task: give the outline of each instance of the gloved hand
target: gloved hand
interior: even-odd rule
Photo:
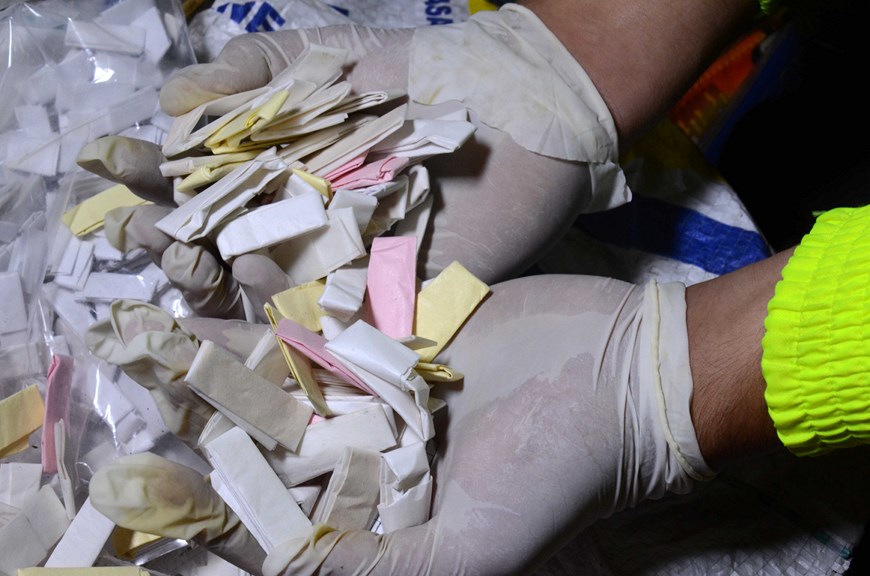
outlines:
[[[240,290],[244,290],[255,310],[262,310],[262,306],[272,295],[290,287],[290,279],[272,259],[259,254],[244,254],[235,259],[231,268],[225,265],[212,247],[201,243],[187,243],[176,241],[155,227],[155,223],[172,211],[170,207],[155,204],[111,210],[104,219],[107,237],[113,246],[125,253],[138,248],[144,249],[154,263],[160,266],[172,284],[182,292],[187,303],[199,316],[234,319],[246,318]],[[123,145],[133,148],[154,146],[148,142],[125,139]],[[102,146],[115,140],[104,139],[94,142]]]
[[[609,112],[585,72],[530,10],[513,5],[494,12],[479,13],[463,24],[422,29],[375,29],[353,26],[244,35],[231,40],[215,62],[187,67],[169,79],[161,92],[161,105],[168,114],[179,115],[213,98],[262,86],[291,62],[309,42],[349,49],[346,77],[357,91],[401,89],[410,93],[412,117],[434,116],[464,104],[477,130],[472,140],[455,153],[427,160],[436,200],[420,255],[418,276],[428,279],[453,261],[459,261],[484,282],[492,283],[521,273],[565,232],[580,212],[599,210],[618,205],[630,197],[617,163],[616,133]],[[167,237],[148,245],[159,232],[150,229],[154,219],[129,217],[122,224],[127,236],[142,239],[137,245],[161,254],[160,262],[169,277],[187,292],[196,291],[194,276],[212,280],[194,300],[210,302],[207,306],[192,305],[202,314],[238,317],[238,289],[208,249],[182,245],[166,252]],[[89,170],[128,185],[138,195],[171,205],[171,186],[156,176],[161,153],[154,144],[109,136],[83,148],[78,163]],[[288,282],[263,260],[247,261],[241,257],[232,263],[233,275],[255,302],[262,298],[248,293],[249,284],[257,284],[261,295]],[[192,263],[206,272],[190,274]],[[202,297],[219,291],[221,296]]]
[[[696,479],[712,478],[713,472],[702,459],[689,413],[692,378],[689,370],[684,288],[680,284],[637,286],[601,278],[570,276],[532,276],[499,284],[437,359],[466,375],[461,387],[432,389],[447,401],[446,428],[437,431],[438,453],[433,469],[435,484],[431,521],[381,536],[367,531],[340,532],[317,524],[308,537],[278,544],[263,564],[264,575],[339,574],[528,574],[537,563],[593,521],[649,498],[688,491]]]
[[[267,576],[308,574],[322,561],[321,573],[412,574],[530,574],[534,566],[592,522],[648,498],[659,498],[669,491],[687,493],[695,479],[711,478],[714,472],[703,462],[688,413],[692,382],[687,363],[688,345],[682,284],[640,287],[597,277],[535,276],[501,283],[437,360],[465,373],[464,385],[443,395],[448,404],[447,430],[438,430],[439,454],[433,474],[436,481],[431,521],[423,525],[380,536],[367,532],[315,531],[308,541],[289,542],[270,553],[263,570]]]

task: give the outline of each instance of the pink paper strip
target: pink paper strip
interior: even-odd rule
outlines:
[[[69,429],[69,401],[74,369],[74,360],[71,356],[59,355],[54,355],[47,376],[44,420],[41,447],[42,468],[44,473],[57,473],[57,465],[54,430],[56,421],[64,420],[67,429]]]
[[[367,298],[366,303],[370,321],[373,326],[385,334],[396,339],[412,336],[416,295],[416,237],[375,237],[370,252],[367,281]]]
[[[325,175],[324,178],[330,182],[341,177],[347,173],[357,169],[362,166],[368,153],[367,151],[359,156],[354,158],[343,165],[342,165]]]
[[[342,364],[340,360],[324,348],[328,341],[322,336],[305,328],[294,321],[285,318],[280,320],[275,333],[283,341],[334,375],[374,396],[379,396]]]
[[[387,157],[387,158],[366,164],[341,176],[334,179],[328,178],[334,189],[356,189],[394,180],[396,175],[406,168],[410,164],[410,159],[406,157]]]

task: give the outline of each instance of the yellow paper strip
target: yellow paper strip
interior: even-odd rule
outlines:
[[[266,149],[274,146],[274,143],[246,142],[244,145],[232,146],[225,141],[211,148],[212,154],[219,155],[238,154],[255,152],[258,154]]]
[[[322,195],[328,199],[332,199],[332,192],[331,185],[328,180],[314,175],[297,168],[292,168],[292,172],[301,178],[307,183],[316,189]]]
[[[85,200],[62,215],[62,221],[76,236],[82,236],[103,227],[105,214],[115,208],[143,205],[151,203],[132,193],[125,185],[117,184]]]
[[[430,383],[449,382],[455,382],[461,380],[465,375],[442,364],[436,364],[424,362],[418,362],[414,369],[423,379]]]
[[[218,166],[204,166],[197,169],[184,178],[181,182],[176,185],[176,191],[185,192],[193,191],[206,185],[216,182],[240,166],[245,162],[238,163],[229,163]]]
[[[130,560],[134,559],[138,550],[144,547],[152,544],[162,539],[163,537],[138,531],[127,529],[119,526],[114,529],[111,538],[112,545],[116,555],[121,558]]]
[[[298,285],[273,295],[271,299],[275,307],[283,317],[290,319],[314,332],[318,332],[322,330],[320,319],[324,314],[317,302],[323,294],[325,287],[325,279],[319,279],[304,284]]]
[[[285,359],[292,375],[304,392],[311,403],[316,414],[323,417],[327,417],[333,415],[326,403],[319,385],[315,379],[309,359],[276,336]],[[282,318],[281,313],[267,302],[263,307],[269,320],[273,331],[277,329],[278,324]]]
[[[494,10],[498,10],[498,5],[495,4],[486,0],[469,0],[468,4],[468,8],[469,14],[474,14],[481,11]]]
[[[489,287],[474,276],[457,262],[453,262],[418,294],[416,306],[415,335],[435,341],[437,345],[417,350],[422,362],[431,362],[453,337],[466,320],[490,291]]]
[[[206,167],[214,169],[227,164],[232,164],[237,165],[254,159],[258,155],[254,152],[242,152],[230,154],[220,154],[168,161],[160,165],[161,172],[166,176],[183,176],[188,175],[200,168]]]
[[[241,114],[221,127],[205,140],[205,145],[211,149],[223,145],[236,149],[241,145],[241,141],[251,134],[252,128],[256,126],[261,129],[263,125],[270,122],[289,96],[289,91],[281,90],[272,95],[266,103],[247,114]]]
[[[257,109],[254,113],[250,115],[245,125],[248,128],[255,129],[273,121],[280,110],[290,95],[289,90],[281,90],[272,96],[267,103]]]
[[[20,452],[27,448],[27,442],[29,435],[41,427],[44,419],[44,404],[43,399],[36,384],[34,384],[0,401],[0,458]]]

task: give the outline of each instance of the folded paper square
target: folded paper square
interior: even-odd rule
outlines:
[[[290,538],[304,535],[311,529],[311,523],[296,503],[249,436],[241,429],[236,427],[229,430],[204,446],[205,452],[214,469],[211,475],[213,487],[236,513],[267,553],[276,545]]]
[[[246,367],[234,357],[208,340],[202,342],[185,378],[185,382],[198,394],[238,425],[247,430],[269,449],[273,449],[277,442],[290,451],[296,451],[313,411],[310,407],[301,404],[292,396]]]
[[[322,420],[309,426],[296,454],[278,449],[265,455],[270,464],[286,486],[291,487],[315,478],[334,469],[346,448],[350,447],[378,452],[392,448],[396,445],[396,438],[384,408],[378,402],[368,407],[346,414]]]
[[[416,293],[416,239],[412,237],[378,237],[373,240],[370,252],[367,282],[367,307],[372,325],[391,338],[403,338],[411,335],[413,330]]]

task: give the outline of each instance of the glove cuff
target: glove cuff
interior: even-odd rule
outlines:
[[[762,371],[767,384],[765,396],[769,412],[780,439],[789,450],[799,456],[818,455],[835,449],[854,446],[870,442],[870,288],[870,206],[862,208],[841,208],[830,211],[819,217],[811,232],[804,238],[783,270],[782,277],[768,306],[763,343]]]
[[[410,56],[408,89],[411,100],[424,105],[434,105],[458,100],[477,115],[483,123],[508,133],[517,144],[535,153],[565,160],[604,164],[617,171],[618,149],[615,123],[605,102],[582,67],[559,40],[530,9],[509,2],[498,10],[478,12],[461,25],[423,27],[414,31]]]

